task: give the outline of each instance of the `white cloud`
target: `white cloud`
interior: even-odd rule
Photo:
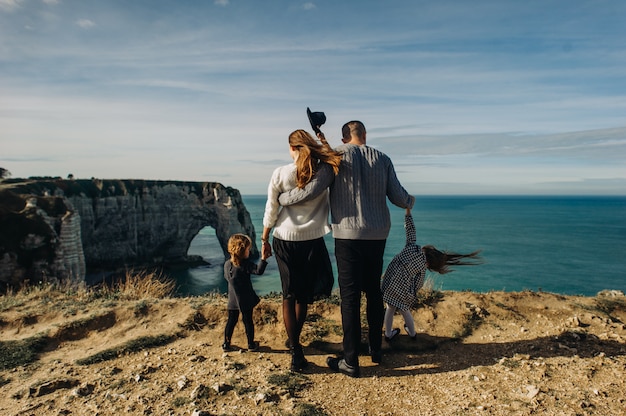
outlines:
[[[8,11],[9,12],[14,10],[18,8],[23,1],[21,0],[0,0],[0,10]]]
[[[88,29],[95,26],[96,25],[92,20],[86,19],[80,19],[76,21],[76,24],[80,27],[84,29]]]
[[[81,177],[117,175],[167,179],[217,179],[248,193],[264,193],[273,166],[289,162],[285,146],[288,132],[307,126],[305,107],[325,112],[328,118],[323,130],[334,146],[344,121],[360,118],[368,127],[368,143],[389,154],[412,192],[470,192],[496,192],[500,190],[530,193],[566,183],[572,193],[595,189],[623,193],[626,176],[622,163],[626,150],[626,90],[623,81],[624,47],[616,41],[626,34],[618,17],[626,7],[615,5],[616,10],[595,10],[588,18],[576,7],[569,11],[588,25],[548,25],[537,33],[526,19],[513,19],[517,12],[534,13],[528,6],[509,1],[506,8],[492,9],[493,1],[476,1],[484,9],[468,12],[466,2],[457,0],[458,7],[402,5],[402,9],[366,1],[347,22],[342,17],[348,8],[340,2],[324,3],[325,18],[303,31],[293,31],[293,21],[306,10],[316,14],[316,0],[300,0],[290,7],[260,2],[240,9],[226,0],[186,3],[171,14],[170,5],[149,10],[121,7],[119,2],[95,2],[87,9],[78,7],[56,15],[57,0],[0,0],[0,126],[0,164],[17,176],[68,174]],[[117,30],[104,37],[75,36],[76,25],[84,29],[109,27],[114,22]],[[562,6],[545,11],[551,22],[560,22]],[[257,165],[234,158],[258,157]],[[369,26],[367,33],[355,30],[354,24]],[[229,20],[216,10],[220,6],[229,11]],[[558,42],[575,45],[565,52]],[[597,31],[593,23],[602,24],[606,30]],[[500,25],[510,21],[511,30]],[[71,155],[59,151],[71,148]]]

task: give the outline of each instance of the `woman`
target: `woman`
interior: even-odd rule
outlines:
[[[283,300],[282,307],[285,327],[292,356],[291,369],[295,371],[302,371],[308,363],[304,356],[300,340],[301,331],[307,316],[308,305],[316,298],[330,295],[334,281],[330,260],[323,236],[331,231],[328,219],[328,190],[315,198],[282,208],[277,200],[280,194],[296,187],[302,188],[311,181],[314,176],[325,170],[329,170],[336,176],[342,158],[341,154],[333,150],[324,139],[321,144],[304,130],[296,130],[289,135],[289,151],[294,162],[275,169],[268,186],[268,196],[263,219],[262,245],[264,254],[271,254],[272,248],[269,244],[270,233],[273,229],[273,248],[281,279]]]

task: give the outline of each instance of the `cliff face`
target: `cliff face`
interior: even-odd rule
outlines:
[[[86,269],[115,270],[123,267],[160,265],[170,262],[185,262],[191,242],[201,229],[207,226],[213,227],[224,252],[230,235],[234,233],[245,233],[255,241],[255,231],[238,190],[215,183],[125,180],[62,180],[58,179],[4,184],[0,197],[0,282],[14,284],[28,278],[53,277],[63,279],[83,280]],[[253,256],[259,253],[254,245]]]
[[[17,287],[25,283],[32,283],[52,279],[79,281],[83,280],[86,271],[85,260],[82,247],[80,217],[68,200],[62,198],[39,195],[19,195],[0,189],[0,289],[10,286]]]

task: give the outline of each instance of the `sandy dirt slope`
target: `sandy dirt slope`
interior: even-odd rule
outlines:
[[[0,337],[4,351],[0,369],[0,415],[9,415],[483,415],[626,415],[626,300],[620,292],[607,292],[594,297],[561,296],[547,293],[525,292],[516,293],[494,292],[484,294],[440,291],[413,312],[419,334],[414,341],[403,332],[390,344],[384,343],[383,364],[372,364],[363,343],[361,378],[355,379],[329,371],[325,358],[341,351],[341,321],[337,301],[312,304],[303,339],[309,366],[302,374],[290,372],[279,298],[264,298],[255,312],[256,330],[261,346],[259,353],[239,349],[246,345],[242,323],[235,329],[235,351],[224,353],[221,346],[226,315],[223,296],[129,300],[110,299],[84,300],[61,293],[14,300],[4,297],[0,314]],[[16,346],[23,352],[32,347],[33,357],[26,359],[9,355]],[[396,316],[395,326],[402,328],[401,316]]]

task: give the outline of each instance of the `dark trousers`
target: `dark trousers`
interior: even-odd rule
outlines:
[[[248,309],[250,310],[241,311],[242,319],[244,326],[248,342],[248,345],[253,345],[255,333],[254,332],[253,313],[253,309]],[[230,344],[235,327],[238,321],[240,310],[228,310],[228,319],[226,325],[224,342]]]
[[[384,307],[380,285],[383,268],[383,258],[386,240],[355,240],[335,239],[335,252],[338,274],[338,284],[340,289],[343,336],[344,359],[348,365],[357,366],[361,334],[360,309],[361,293],[364,292],[366,296],[366,313],[368,325],[368,336],[370,349],[374,351],[380,351],[382,343],[382,331],[384,315]]]

